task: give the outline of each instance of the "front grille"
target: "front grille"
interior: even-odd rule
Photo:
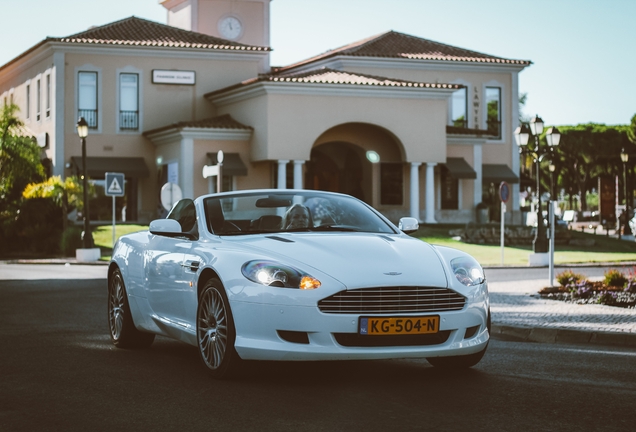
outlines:
[[[362,335],[355,333],[335,333],[334,336],[339,345],[347,347],[386,347],[409,346],[426,346],[444,344],[447,340],[452,330],[447,330],[433,334],[411,335],[384,335],[378,336]]]
[[[384,314],[407,313],[425,313],[462,310],[465,304],[465,297],[448,288],[398,286],[396,287],[366,288],[339,292],[318,302],[318,306],[321,312],[337,314]]]

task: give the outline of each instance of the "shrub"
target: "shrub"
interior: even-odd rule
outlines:
[[[628,280],[626,276],[621,272],[615,269],[611,269],[605,272],[604,281],[607,286],[616,287],[624,287]]]
[[[579,284],[587,280],[585,276],[581,274],[575,273],[570,270],[566,270],[556,275],[556,279],[562,286],[575,285]]]
[[[75,256],[75,250],[83,247],[83,244],[81,236],[83,230],[80,227],[72,226],[66,229],[62,234],[60,248],[64,256]]]

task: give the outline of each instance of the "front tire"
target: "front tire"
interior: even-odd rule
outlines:
[[[486,351],[488,346],[488,342],[483,350],[472,354],[459,356],[437,357],[425,358],[432,366],[445,369],[466,369],[474,366],[480,362]],[[488,311],[486,326],[490,335],[491,333],[491,319],[490,308]]]
[[[234,376],[241,360],[235,349],[236,333],[233,318],[225,290],[219,279],[213,278],[205,284],[200,296],[197,311],[197,342],[201,359],[211,375],[216,378],[222,379]]]
[[[140,331],[135,327],[129,305],[123,278],[119,269],[115,269],[111,275],[108,288],[108,320],[111,340],[116,347],[121,348],[147,348],[152,344],[155,338],[154,334],[144,332]]]
[[[483,350],[472,354],[459,356],[439,357],[431,357],[426,359],[432,366],[445,369],[466,369],[478,364],[486,352],[487,345]]]

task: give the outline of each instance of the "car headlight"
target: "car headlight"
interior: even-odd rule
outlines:
[[[454,274],[459,281],[464,285],[469,286],[478,285],[484,282],[485,278],[483,270],[480,264],[476,260],[471,257],[465,256],[467,257],[460,257],[452,259],[450,263]]]
[[[319,280],[290,266],[282,265],[272,261],[259,261],[247,261],[242,267],[242,274],[248,279],[253,282],[273,287],[290,288],[309,290],[318,288],[322,284]]]

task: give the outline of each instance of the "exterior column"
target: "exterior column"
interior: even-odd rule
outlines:
[[[425,223],[434,224],[438,222],[435,219],[435,199],[434,168],[438,163],[426,163],[426,178],[425,211]]]
[[[305,162],[304,160],[293,160],[294,168],[293,175],[294,173],[293,181],[293,185],[294,189],[303,189],[302,167]]]
[[[422,163],[411,162],[410,181],[410,216],[417,219],[419,223],[420,219],[419,196],[419,167]]]
[[[286,167],[289,160],[278,160],[278,169],[277,188],[280,189],[286,189]]]
[[[473,156],[474,164],[473,168],[476,173],[476,178],[473,183],[474,184],[473,197],[473,208],[482,201],[482,149],[482,145],[474,145],[473,150]]]

